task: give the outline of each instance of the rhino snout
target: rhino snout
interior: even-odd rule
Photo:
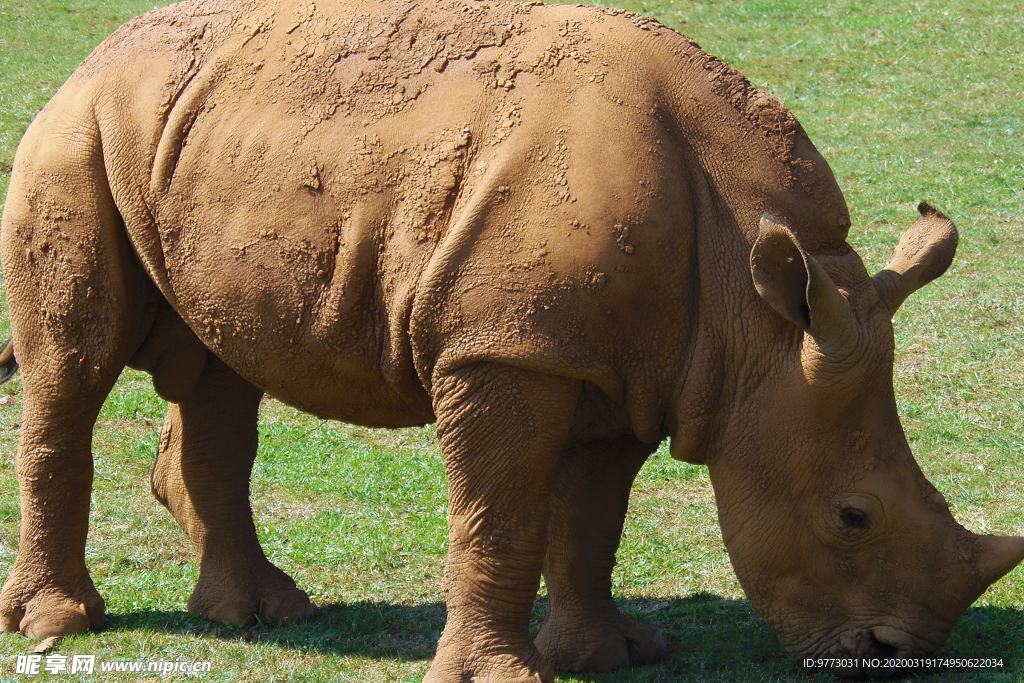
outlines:
[[[871,630],[864,630],[857,633],[852,637],[842,639],[843,648],[850,656],[858,661],[858,665],[849,672],[840,674],[850,678],[860,678],[867,677],[873,680],[885,680],[895,676],[901,671],[894,663],[900,656],[909,654],[908,638],[903,634],[889,627],[881,627]]]
[[[818,670],[832,674],[840,678],[855,680],[886,680],[907,674],[908,669],[897,664],[914,658],[926,656],[937,649],[945,639],[945,634],[932,634],[927,639],[884,624],[868,628],[862,627],[850,629],[833,638],[830,645],[816,654],[806,654],[797,658],[810,670]]]
[[[887,680],[904,672],[894,664],[901,658],[908,655],[913,648],[910,644],[911,639],[895,629],[883,626],[872,629],[858,629],[844,633],[834,643],[827,653],[804,659],[804,664],[813,670],[818,668],[841,678],[857,680],[866,678],[872,680]]]

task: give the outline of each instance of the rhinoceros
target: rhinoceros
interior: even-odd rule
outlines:
[[[319,416],[382,428],[436,423],[448,477],[447,623],[426,681],[430,683],[553,681],[553,669],[606,670],[658,660],[666,649],[656,629],[617,612],[610,579],[633,478],[664,437],[674,457],[710,467],[726,550],[749,600],[794,656],[912,656],[935,651],[968,604],[1024,557],[1024,539],[974,535],[960,526],[912,457],[898,418],[892,385],[893,316],[903,299],[947,269],[958,241],[954,223],[926,203],[887,267],[871,278],[847,241],[850,213],[831,170],[789,111],[690,40],[645,17],[616,10],[483,1],[193,0],[147,13],[123,26],[88,58],[29,127],[17,154],[2,224],[2,263],[8,290],[15,351],[24,376],[24,412],[17,459],[22,515],[19,555],[0,596],[0,627],[40,638],[102,627],[104,606],[84,559],[92,476],[91,435],[99,408],[125,365],[146,370],[169,405],[151,485],[194,543],[202,570],[188,610],[221,623],[286,622],[314,612],[307,595],[265,557],[254,530],[247,486],[257,447],[257,410],[264,393]],[[550,615],[533,642],[527,624],[542,573],[549,589]]]

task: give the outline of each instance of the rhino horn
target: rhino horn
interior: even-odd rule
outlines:
[[[1003,536],[987,535],[977,537],[977,542],[975,550],[975,558],[978,573],[987,587],[999,579],[1019,564],[1024,558],[1024,538],[1012,536]]]
[[[817,261],[805,251],[791,230],[766,213],[759,222],[759,232],[751,251],[750,266],[755,287],[760,295],[775,311],[819,341],[834,346],[849,346],[856,339],[856,325],[849,302]]]
[[[958,233],[955,225],[950,219],[925,202],[920,202],[917,209],[921,215],[913,225],[901,238],[888,265],[873,277],[873,281],[879,297],[891,315],[895,313],[903,302],[915,291],[944,273],[954,258],[958,242]]]

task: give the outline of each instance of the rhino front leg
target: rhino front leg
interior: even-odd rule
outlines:
[[[556,669],[572,671],[608,671],[661,660],[665,653],[665,645],[656,628],[628,618],[619,612],[612,598],[611,575],[627,509],[630,488],[642,464],[656,448],[630,436],[602,440],[568,449],[563,453],[552,481],[552,506],[548,545],[544,566],[544,575],[549,594],[550,612],[536,639],[536,646]]]
[[[312,616],[314,609],[305,592],[297,588],[293,579],[268,561],[258,541],[249,502],[249,481],[257,449],[257,415],[262,392],[244,380],[210,353],[195,389],[183,402],[170,404],[161,437],[158,456],[151,475],[152,493],[168,508],[189,537],[200,559],[200,578],[187,606],[193,615],[237,626],[252,622],[257,617],[265,622],[280,623]]]
[[[449,489],[449,552],[445,574],[445,585],[448,620],[425,683],[553,683],[553,671],[530,640],[529,618],[539,585],[548,525],[549,481],[562,450],[580,390],[579,381],[533,373],[506,366],[476,363],[435,381],[435,407],[440,442],[445,455]]]

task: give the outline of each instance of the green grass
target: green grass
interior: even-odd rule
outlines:
[[[897,317],[897,395],[910,442],[925,472],[946,496],[958,519],[972,530],[1024,534],[1024,398],[1024,258],[1024,99],[1024,20],[1018,0],[982,0],[956,8],[938,0],[812,2],[808,0],[719,0],[712,2],[624,2],[619,5],[654,16],[692,37],[788,105],[832,165],[850,203],[854,226],[851,239],[873,271],[883,266],[919,199],[927,199],[956,219],[962,235],[958,259],[946,276],[908,301]],[[441,576],[446,541],[443,467],[432,429],[380,431],[327,423],[266,401],[260,418],[261,449],[254,477],[254,509],[266,552],[325,608],[317,619],[301,626],[236,630],[190,618],[184,607],[198,572],[190,546],[171,518],[149,494],[148,474],[165,408],[143,375],[126,371],[103,410],[96,432],[96,480],[88,556],[93,577],[107,601],[108,629],[61,642],[61,654],[92,653],[108,659],[199,659],[213,662],[210,681],[419,681],[427,669],[444,617]],[[721,543],[707,469],[673,462],[663,450],[640,472],[615,579],[623,610],[659,625],[670,648],[664,664],[611,675],[563,677],[559,681],[632,682],[831,680],[801,673],[743,598]],[[136,0],[0,1],[0,197],[5,195],[17,142],[31,119],[91,49],[122,21],[153,6]],[[1006,665],[1002,672],[947,672],[930,680],[1024,681],[1024,570],[1018,569],[983,596],[956,628],[943,652],[952,655],[1001,655]],[[20,417],[20,383],[0,387],[0,569],[11,567],[17,548],[19,510],[13,463]],[[34,645],[18,635],[0,636],[0,680],[27,680],[13,674],[13,657]],[[538,625],[546,609],[541,598],[534,618]],[[10,328],[3,308],[0,335]]]

